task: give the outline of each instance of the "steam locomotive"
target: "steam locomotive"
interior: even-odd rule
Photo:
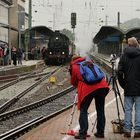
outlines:
[[[74,53],[75,51],[75,47],[73,43],[71,43],[70,39],[65,35],[59,32],[60,31],[55,31],[53,35],[49,38],[48,47],[46,53],[45,59],[45,63],[48,65],[63,64],[69,61]]]

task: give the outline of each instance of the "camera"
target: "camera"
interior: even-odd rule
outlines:
[[[112,70],[113,72],[111,73],[115,72],[116,73],[118,69],[119,57],[118,58],[116,54],[111,54],[110,57],[110,62],[112,66]]]
[[[111,63],[115,63],[117,58],[116,55],[117,54],[111,54],[110,57],[111,58],[110,61]]]

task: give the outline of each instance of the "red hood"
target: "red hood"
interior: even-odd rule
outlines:
[[[86,60],[85,58],[81,57],[71,62],[71,64],[76,64],[74,63],[80,62]]]

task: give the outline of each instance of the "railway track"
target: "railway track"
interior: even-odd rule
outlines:
[[[71,107],[72,107],[75,95],[75,88],[71,86],[71,87],[68,88],[45,99],[41,100],[37,102],[12,111],[1,114],[0,115],[1,122],[0,125],[0,139],[3,140],[8,140],[13,139],[18,136],[26,132],[32,128],[35,127],[41,123],[61,113],[67,109],[68,109]]]
[[[0,85],[2,83],[6,83],[12,81],[13,81],[20,78],[25,77],[39,73],[44,72],[42,71],[48,67],[46,66],[42,68],[42,66],[40,69],[34,70],[30,72],[27,72],[19,74],[18,74],[4,75],[0,76]],[[10,70],[10,69],[9,68],[9,70]]]
[[[24,133],[37,126],[41,123],[50,119],[58,114],[59,114],[69,108],[73,105],[73,101],[75,96],[75,93],[64,92],[63,94],[62,92],[62,98],[60,97],[59,100],[56,96],[55,98],[52,94],[51,98],[49,97],[43,99],[29,104],[24,106],[23,105],[20,107],[19,108],[15,107],[13,110],[11,109],[8,111],[0,114],[0,118],[1,122],[0,127],[0,137],[1,140],[6,140],[14,139]],[[17,122],[17,124],[13,122],[15,122],[17,120],[22,120],[23,117],[24,119],[22,123]],[[12,129],[10,122],[14,123]],[[66,100],[66,104],[62,102]],[[73,97],[66,98],[69,96],[69,95]],[[73,100],[69,101],[69,99],[70,98]],[[57,96],[60,96],[61,94],[61,92],[59,92],[60,95]],[[59,108],[54,108],[57,106]],[[47,112],[44,112],[44,110],[46,111],[47,109]],[[70,89],[72,88],[74,87],[70,87]],[[1,128],[5,128],[3,129],[1,129]],[[54,99],[57,98],[56,100]],[[29,114],[27,113],[30,112]],[[75,92],[74,90],[73,92]],[[17,106],[19,106],[18,104]],[[67,89],[66,90],[67,92]],[[4,127],[5,126],[7,127]]]
[[[2,113],[7,109],[10,107],[11,107],[11,105],[18,101],[18,100],[32,90],[42,82],[47,79],[59,69],[61,68],[59,67],[55,69],[51,72],[50,72],[46,75],[41,78],[36,82],[32,84],[26,88],[22,91],[20,92],[19,90],[19,93],[14,95],[13,97],[8,100],[9,99],[2,100],[2,103],[0,107],[0,113]]]
[[[8,87],[13,85],[23,80],[26,80],[27,78],[38,77],[36,76],[41,76],[42,73],[43,75],[43,71],[49,67],[45,66],[43,68],[41,67],[40,69],[34,70],[30,72],[20,73],[22,74],[16,74],[6,75],[0,76],[0,91],[4,90],[5,88],[9,88]]]
[[[11,81],[7,83],[0,86],[0,91],[5,89],[19,82],[20,81],[27,79],[27,78],[40,77],[44,75],[46,75],[50,73],[48,72],[46,73],[32,73],[22,76],[17,77],[19,78],[14,79]],[[11,80],[11,79],[10,78],[10,80]]]

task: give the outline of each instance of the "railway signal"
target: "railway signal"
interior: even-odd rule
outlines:
[[[76,13],[71,13],[71,27],[74,28],[75,28],[76,22]]]

